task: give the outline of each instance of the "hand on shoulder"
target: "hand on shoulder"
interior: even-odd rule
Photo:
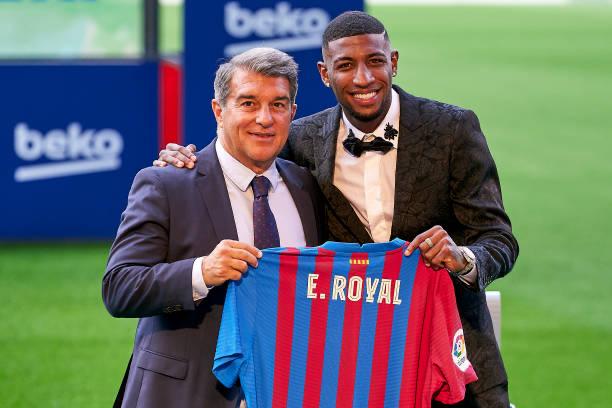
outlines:
[[[162,149],[159,153],[158,159],[153,161],[153,166],[160,167],[164,167],[169,164],[178,168],[194,169],[197,158],[194,153],[196,152],[196,147],[193,143],[185,147],[175,143],[168,143],[165,149]]]

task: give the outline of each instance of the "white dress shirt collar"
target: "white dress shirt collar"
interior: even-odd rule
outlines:
[[[218,138],[215,144],[216,152],[223,172],[228,179],[239,189],[244,192],[248,189],[252,180],[257,174],[251,170],[226,151],[221,142]],[[276,167],[275,162],[262,174],[271,182],[271,190],[275,191],[279,181],[280,175]]]
[[[216,151],[223,173],[224,182],[230,202],[238,240],[252,245],[254,241],[253,210],[253,192],[249,185],[256,174],[249,169],[228,153],[218,138],[215,144]],[[280,176],[274,163],[264,174],[270,181],[272,186],[268,197],[271,210],[277,220],[277,224],[281,246],[290,247],[299,247],[307,245],[299,213],[286,184]],[[192,266],[192,288],[194,301],[198,302],[207,296],[210,288],[205,284],[202,272],[202,257],[195,260]]]
[[[398,93],[392,88],[392,99],[390,107],[385,117],[378,127],[371,133],[379,137],[384,138],[386,124],[390,124],[399,132],[400,110],[399,97]],[[345,113],[343,111],[342,120],[345,131],[342,137],[342,140],[346,139],[350,130],[352,129],[354,136],[361,140],[366,133],[365,133],[354,126],[348,119]],[[393,143],[394,146],[397,150],[399,134],[396,137],[389,141]]]

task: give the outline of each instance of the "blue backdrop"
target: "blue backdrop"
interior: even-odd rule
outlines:
[[[133,63],[116,64],[0,64],[0,87],[4,96],[0,100],[0,151],[7,152],[8,160],[3,163],[0,179],[3,192],[0,208],[3,217],[0,239],[99,238],[113,237],[126,202],[131,181],[139,169],[150,164],[157,154],[158,116],[158,86],[157,63]]]
[[[213,86],[214,74],[219,63],[238,53],[257,46],[266,46],[280,49],[292,55],[300,65],[297,118],[311,114],[336,104],[332,91],[322,85],[315,63],[321,59],[321,35],[328,22],[341,13],[348,10],[363,10],[364,0],[323,1],[312,0],[273,1],[269,0],[247,1],[222,1],[208,2],[200,0],[186,0],[184,10],[185,24],[184,28],[185,48],[184,59],[185,79],[184,83],[185,107],[184,116],[185,130],[184,139],[186,143],[194,143],[201,148],[215,137],[216,126],[209,102],[213,97]]]

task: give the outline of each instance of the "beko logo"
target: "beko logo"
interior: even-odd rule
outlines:
[[[119,132],[113,129],[92,130],[82,128],[81,124],[74,122],[68,125],[66,129],[52,129],[45,135],[39,131],[28,127],[27,123],[17,123],[14,132],[14,146],[16,155],[24,161],[31,162],[46,159],[44,163],[29,164],[18,167],[15,171],[14,177],[16,182],[23,182],[107,171],[115,170],[119,168],[121,164],[120,155],[123,149],[123,140]]]
[[[288,2],[278,2],[274,8],[264,8],[254,11],[241,7],[238,2],[230,2],[225,5],[224,21],[227,33],[237,39],[243,39],[254,35],[261,38],[253,41],[244,41],[226,45],[224,51],[226,56],[232,56],[254,47],[270,47],[288,51],[296,51],[320,47],[322,34],[330,19],[329,14],[322,8],[292,9]]]

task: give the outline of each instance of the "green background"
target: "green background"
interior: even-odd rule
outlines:
[[[48,58],[61,57],[65,58],[138,57],[143,54],[143,39],[142,0],[0,0],[0,58]]]
[[[498,166],[507,210],[521,247],[519,260],[511,274],[490,287],[502,291],[502,350],[510,380],[511,401],[518,407],[612,407],[612,274],[605,255],[612,244],[609,233],[612,228],[612,140],[612,7],[431,7],[379,6],[368,9],[386,24],[394,47],[401,53],[397,83],[411,93],[475,109]],[[136,320],[111,318],[101,302],[100,284],[110,243],[16,244],[0,244],[0,362],[0,405],[8,407],[50,406],[55,407],[110,407],[131,351]],[[164,9],[162,49],[173,53],[181,48],[179,8]],[[121,14],[110,7],[107,19],[121,19]]]

